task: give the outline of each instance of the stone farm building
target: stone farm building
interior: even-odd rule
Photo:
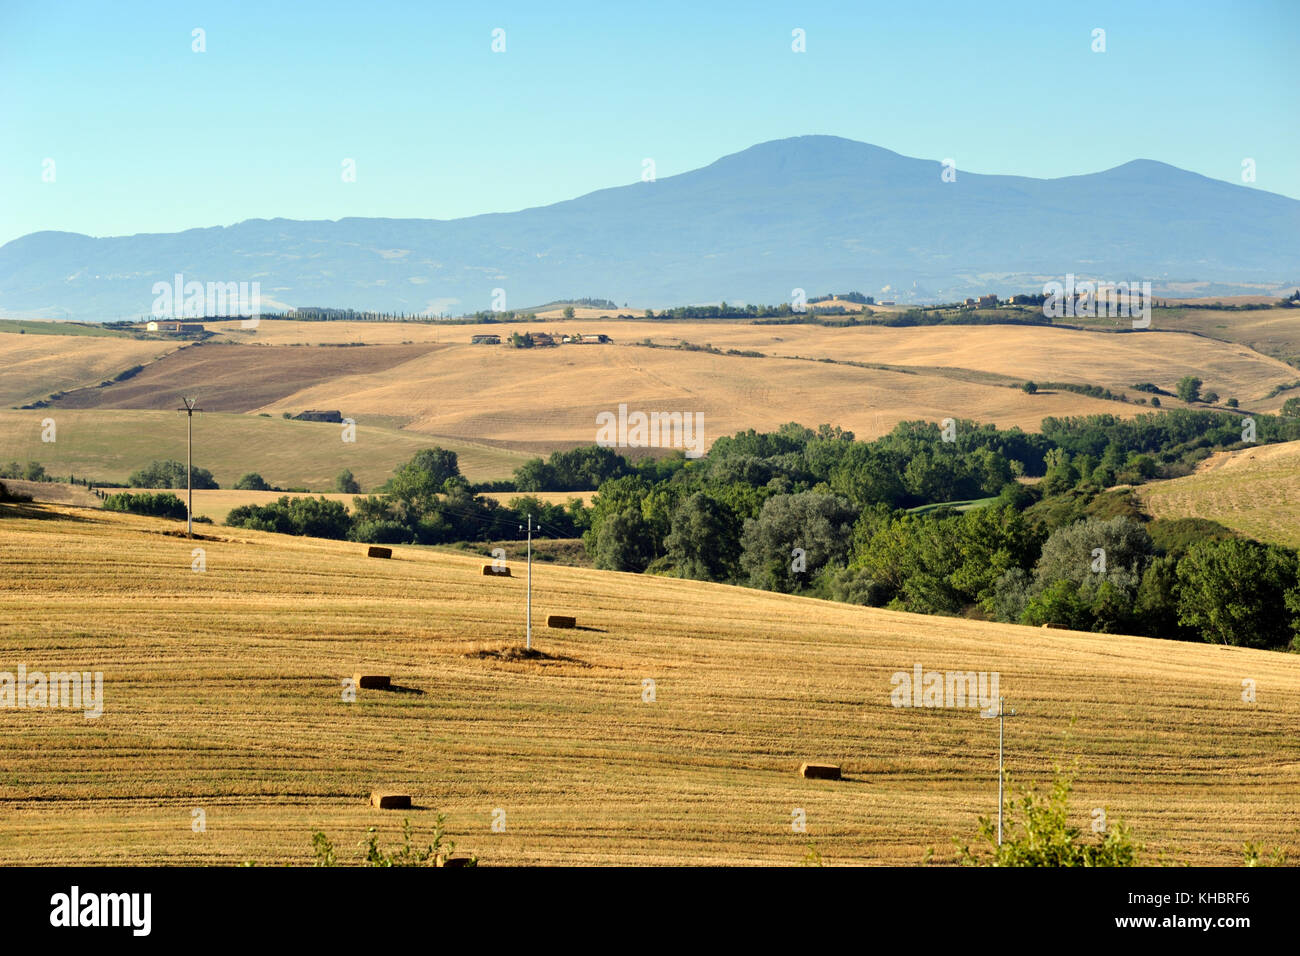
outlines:
[[[188,323],[173,321],[148,321],[146,331],[155,332],[200,333],[204,331],[204,326],[200,323]]]

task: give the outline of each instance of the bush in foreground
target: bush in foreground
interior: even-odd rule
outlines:
[[[1142,849],[1122,820],[1106,826],[1104,835],[1094,841],[1087,840],[1080,829],[1068,824],[1068,799],[1073,783],[1066,775],[1058,775],[1049,794],[1041,795],[1031,786],[1024,789],[1019,800],[1011,798],[1006,801],[1006,826],[1002,844],[998,846],[996,820],[989,817],[979,817],[978,840],[988,845],[988,856],[983,856],[955,838],[960,863],[973,866],[1064,867],[1130,867],[1138,865],[1138,856]]]
[[[403,843],[389,851],[378,845],[377,828],[371,827],[367,829],[368,839],[360,844],[366,851],[361,865],[373,867],[413,867],[420,866],[439,867],[446,866],[454,851],[455,843],[445,838],[445,814],[438,813],[435,819],[432,842],[422,849],[412,844],[412,829],[409,819],[403,819]],[[323,831],[314,831],[312,835],[312,845],[317,867],[332,867],[338,865],[335,847]],[[477,866],[477,856],[470,856],[462,865],[472,867]]]

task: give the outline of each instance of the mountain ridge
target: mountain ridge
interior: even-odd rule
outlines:
[[[1206,177],[1157,160],[1135,159],[1104,171],[1050,179],[964,172],[945,183],[940,163],[836,136],[810,135],[758,143],[697,169],[650,181],[609,187],[547,205],[447,220],[377,217],[301,220],[276,217],[174,232],[102,237],[52,230],[32,233],[0,246],[0,314],[79,318],[146,315],[153,285],[179,272],[199,281],[258,281],[264,302],[428,313],[473,311],[490,307],[496,289],[506,290],[506,308],[576,294],[574,290],[657,307],[704,301],[786,301],[795,289],[853,288],[885,297],[951,299],[986,291],[1041,291],[1042,281],[1072,273],[1112,279],[1205,283],[1209,295],[1276,288],[1300,279],[1300,200]]]

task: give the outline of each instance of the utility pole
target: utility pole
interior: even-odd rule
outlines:
[[[197,397],[182,397],[184,407],[176,410],[187,412],[187,418],[187,535],[192,538],[192,522],[193,518],[192,497],[192,417],[194,412],[203,410],[196,407]]]
[[[997,714],[981,714],[982,717],[992,718],[996,716],[999,720],[998,778],[998,810],[997,843],[1001,847],[1003,840],[1003,792],[1004,784],[1003,761],[1004,718],[1017,716],[1015,710],[1006,711],[1005,706],[1005,697],[999,697],[999,708]]]
[[[531,541],[532,517],[529,513],[528,520],[527,568],[526,629],[526,650],[531,650]]]

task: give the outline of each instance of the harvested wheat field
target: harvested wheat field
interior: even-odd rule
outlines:
[[[510,448],[539,454],[556,448],[590,444],[596,439],[596,415],[626,405],[632,410],[702,413],[706,448],[717,438],[750,428],[770,431],[791,420],[808,425],[837,424],[866,439],[890,432],[903,419],[967,418],[1037,431],[1043,417],[1108,412],[1127,417],[1143,411],[1142,406],[1102,400],[1068,392],[1030,395],[979,373],[879,368],[788,358],[759,358],[617,344],[524,349],[461,344],[444,348],[402,365],[399,376],[385,373],[347,376],[308,388],[258,410],[275,414],[298,408],[346,408],[360,416],[407,412],[406,431],[499,442]]]
[[[51,393],[89,387],[98,392],[101,383],[137,365],[146,365],[178,348],[176,344],[159,341],[135,340],[123,337],[76,334],[24,334],[0,331],[0,406],[17,406],[47,399]]]
[[[71,391],[56,403],[59,408],[175,409],[178,395],[193,393],[196,383],[202,383],[203,406],[213,412],[243,412],[253,410],[319,382],[359,373],[391,374],[393,369],[438,347],[433,345],[383,345],[333,348],[255,347],[204,343],[178,350],[151,364],[130,379],[112,386]]]
[[[770,358],[798,356],[804,359],[883,364],[950,378],[992,384],[1019,384],[1027,378],[1104,386],[1139,398],[1132,385],[1149,381],[1171,391],[1181,376],[1195,374],[1223,397],[1236,397],[1245,406],[1274,410],[1286,396],[1264,398],[1273,386],[1296,380],[1296,371],[1272,355],[1252,350],[1253,341],[1233,340],[1265,325],[1295,327],[1296,310],[1278,309],[1243,313],[1209,313],[1195,335],[1184,334],[1189,326],[1180,315],[1162,313],[1150,332],[1121,334],[1027,325],[886,327],[866,326],[839,328],[808,324],[778,325],[739,321],[548,319],[530,323],[479,325],[343,322],[265,322],[255,331],[227,330],[233,341],[277,343],[422,342],[453,346],[450,357],[508,351],[502,346],[469,346],[472,335],[534,331],[609,335],[613,345],[560,347],[568,359],[573,351],[601,354],[647,340],[659,345],[675,346],[685,342],[726,350],[757,351]],[[1108,404],[1107,410],[1122,414],[1123,405]]]
[[[1288,442],[1216,454],[1202,462],[1192,475],[1140,486],[1136,491],[1146,512],[1158,518],[1208,518],[1260,541],[1300,548],[1300,442]]]
[[[198,542],[175,536],[175,523],[39,505],[0,506],[0,670],[104,671],[103,715],[95,720],[69,710],[0,710],[0,858],[9,863],[310,863],[310,831],[320,827],[347,854],[372,824],[392,838],[406,814],[423,831],[442,810],[459,851],[477,853],[484,864],[797,864],[811,842],[827,863],[918,864],[931,846],[937,862],[952,859],[950,837],[972,835],[977,815],[995,809],[997,726],[973,709],[893,708],[891,674],[912,669],[996,672],[1017,718],[1007,722],[1007,768],[1018,779],[1046,781],[1056,764],[1075,769],[1074,822],[1085,827],[1095,806],[1129,822],[1154,856],[1198,863],[1240,864],[1242,843],[1298,844],[1295,796],[1300,785],[1300,658],[1277,653],[907,615],[703,583],[551,566],[534,569],[535,659],[522,656],[524,577],[483,577],[481,557],[396,547],[391,561],[369,560],[363,546],[216,528]],[[362,689],[345,703],[343,680],[357,673],[390,675],[392,691]],[[373,791],[410,794],[414,809],[393,814],[367,806]],[[839,764],[843,780],[802,780],[803,763]],[[551,632],[539,625],[549,613],[575,616],[578,629]],[[1256,681],[1258,703],[1241,701],[1245,678]],[[792,832],[793,810],[806,811],[807,833]],[[206,572],[191,570],[195,546],[205,548]],[[206,832],[192,830],[195,809],[205,814]]]

